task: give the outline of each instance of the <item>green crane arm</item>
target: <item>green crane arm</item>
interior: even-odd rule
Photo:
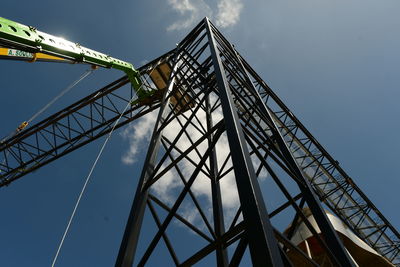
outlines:
[[[15,48],[27,52],[50,55],[56,57],[79,63],[85,63],[101,67],[118,69],[125,72],[129,79],[139,98],[147,96],[147,93],[143,90],[141,90],[141,82],[139,72],[135,70],[132,64],[109,56],[82,46],[59,37],[54,36],[37,30],[33,27],[24,25],[4,18],[0,17],[0,44],[4,46]]]

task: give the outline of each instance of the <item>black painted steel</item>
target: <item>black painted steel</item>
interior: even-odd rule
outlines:
[[[160,148],[161,142],[162,131],[159,131],[160,124],[165,120],[167,105],[166,96],[165,94],[172,89],[174,82],[173,78],[168,86],[167,90],[163,97],[163,103],[161,106],[150,143],[148,152],[145,159],[143,169],[140,177],[135,196],[128,219],[123,238],[115,266],[132,266],[142,223],[145,209],[148,199],[148,191],[144,187],[154,171],[154,166],[157,155]],[[156,219],[157,215],[153,208],[152,211],[153,215]],[[164,235],[164,239],[169,238]],[[173,260],[176,260],[175,255]]]
[[[214,68],[221,102],[227,134],[232,155],[232,159],[239,196],[244,219],[247,227],[247,237],[249,241],[250,251],[254,265],[261,266],[264,264],[270,266],[283,266],[278,247],[268,215],[249,154],[241,126],[227,80],[223,70],[223,65],[215,41],[213,32],[207,18],[205,20],[211,52],[214,63]]]
[[[221,238],[221,236],[225,233],[225,229],[223,215],[223,208],[222,204],[220,183],[218,177],[217,154],[214,148],[209,160],[210,169],[211,189],[212,202],[215,234],[217,238]],[[216,251],[217,257],[217,266],[228,266],[229,262],[228,255],[226,250],[223,246],[223,244],[218,244],[218,247]],[[210,130],[213,126],[211,114],[210,97],[208,96],[206,100],[206,111],[207,129]],[[211,146],[213,137],[211,135],[208,139],[208,145]]]
[[[312,211],[313,216],[316,220],[325,240],[329,240],[329,248],[334,254],[332,258],[335,260],[337,265],[348,266],[354,266],[354,262],[350,258],[342,242],[334,229],[321,205],[321,204],[311,187],[309,180],[304,176],[302,171],[286,143],[284,138],[272,116],[270,111],[261,100],[261,98],[250,79],[249,75],[242,63],[236,51],[231,51],[237,58],[238,65],[243,71],[248,84],[251,85],[250,90],[252,89],[254,95],[255,93],[256,103],[258,107],[266,117],[271,126],[270,129],[276,141],[283,156],[291,170],[295,175],[297,179],[299,187],[303,194],[303,196]]]
[[[36,124],[31,126],[0,143],[0,187],[7,185],[19,178],[89,143],[110,132],[115,122],[121,117],[115,129],[119,128],[159,108],[159,102],[156,98],[152,106],[138,104],[129,106],[122,115],[125,108],[135,95],[135,91],[130,87],[128,78],[125,76],[115,81]],[[143,86],[152,87],[146,79],[150,71],[162,63],[169,62],[170,52],[147,64],[139,69],[142,74]]]
[[[208,19],[204,19],[172,51],[140,68],[145,86],[154,88],[158,78],[171,87],[161,90],[155,98],[131,107],[123,116],[117,128],[136,120],[158,109],[158,115],[117,259],[116,266],[149,265],[162,254],[165,265],[188,266],[196,264],[224,266],[252,265],[257,266],[317,266],[322,260],[337,265],[349,266],[353,265],[324,211],[328,210],[339,218],[361,239],[392,263],[400,266],[400,235],[353,181],[241,56]],[[128,78],[124,77],[0,144],[0,151],[6,160],[1,162],[0,187],[108,133],[112,125],[133,95],[132,89],[125,85]],[[322,254],[317,256],[306,250],[295,234],[302,224]],[[308,218],[311,213],[321,230],[315,228]],[[164,62],[173,70],[171,75],[166,72]],[[153,71],[159,73],[157,77],[151,75]]]

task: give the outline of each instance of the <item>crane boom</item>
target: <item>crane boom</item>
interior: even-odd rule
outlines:
[[[132,64],[130,63],[93,50],[67,40],[39,31],[34,27],[25,25],[0,17],[0,44],[3,48],[0,56],[5,57],[24,58],[34,62],[37,59],[50,60],[45,55],[51,56],[50,61],[60,61],[64,60],[76,63],[85,63],[100,67],[117,69],[125,72],[129,79],[139,98],[147,96],[145,91],[141,89],[141,82],[139,72],[135,70]]]

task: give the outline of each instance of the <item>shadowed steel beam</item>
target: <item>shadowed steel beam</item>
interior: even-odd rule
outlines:
[[[334,257],[339,265],[344,266],[355,266],[344,247],[344,246],[329,220],[319,201],[318,202],[317,196],[311,187],[309,180],[305,178],[302,171],[299,167],[287,145],[284,138],[278,128],[277,124],[273,119],[270,111],[261,100],[259,94],[251,81],[248,73],[241,62],[239,57],[234,52],[244,73],[251,90],[256,96],[256,102],[258,107],[263,113],[274,128],[269,129],[273,132],[273,135],[278,144],[280,150],[283,155],[285,160],[288,164],[289,167],[296,176],[299,182],[297,182],[300,188],[303,193],[303,197],[307,202],[310,208],[311,209],[321,231],[329,245],[330,250],[334,253]]]
[[[148,190],[143,188],[144,186],[154,171],[154,166],[161,143],[162,131],[157,130],[165,118],[168,109],[166,97],[167,93],[172,90],[174,83],[174,79],[172,79],[169,84],[168,89],[164,92],[163,103],[159,112],[151,139],[148,151],[136,191],[126,226],[122,241],[120,247],[115,266],[120,267],[132,266],[137,246],[147,200],[148,198]]]
[[[209,161],[210,167],[211,189],[213,211],[214,225],[216,237],[217,240],[221,238],[225,231],[223,214],[222,197],[221,198],[220,182],[218,179],[218,175],[217,156],[215,148],[214,148],[210,156]],[[218,242],[216,250],[217,264],[219,266],[229,266],[228,257],[226,249],[223,246],[222,242]],[[206,111],[207,129],[210,130],[213,126],[210,103],[210,97],[208,94],[206,101]],[[208,137],[208,145],[211,146],[213,136]]]
[[[250,252],[254,266],[283,266],[283,264],[277,242],[274,236],[272,226],[269,220],[264,202],[251,161],[239,120],[226,78],[222,71],[223,67],[208,18],[204,18],[208,35],[210,48],[214,64],[214,68],[218,86],[226,128],[227,135],[232,155],[231,155],[243,215],[246,226],[247,237],[249,241]]]
[[[256,87],[266,105],[274,107],[274,114],[280,130],[285,132],[291,140],[288,144],[296,146],[290,148],[292,151],[303,156],[304,161],[306,165],[301,164],[300,166],[304,171],[322,201],[351,229],[363,240],[366,242],[380,254],[384,256],[395,265],[400,265],[400,234],[397,230],[360,189],[345,171],[339,166],[339,162],[335,160],[307,129],[301,122],[279,98],[246,61],[239,54],[239,56],[247,71],[251,74],[252,82]],[[357,226],[358,218],[352,219],[346,211],[341,209],[343,207],[349,207],[362,210],[364,221]],[[368,236],[371,232],[369,226],[378,230],[374,235]],[[371,208],[368,211],[361,208],[364,202]],[[314,161],[319,158],[315,165],[307,167],[309,161]],[[391,254],[386,252],[393,248],[395,252]],[[382,223],[388,227],[381,228]],[[324,187],[329,183],[331,187]],[[378,233],[382,230],[382,234]]]

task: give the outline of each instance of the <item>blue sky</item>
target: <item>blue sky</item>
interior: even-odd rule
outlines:
[[[151,0],[138,3],[134,1],[54,1],[36,0],[34,6],[28,1],[3,3],[0,16],[36,27],[42,31],[59,36],[132,63],[139,66],[173,48],[203,16],[209,16],[244,57],[347,172],[396,228],[400,229],[399,201],[397,196],[400,185],[397,169],[399,163],[397,134],[400,128],[397,116],[400,112],[400,77],[399,73],[400,51],[399,19],[400,3],[394,0],[374,1],[370,0],[334,1],[252,0],[180,1],[176,0],[160,1]],[[79,191],[103,141],[99,140],[39,170],[0,190],[0,199],[2,206],[0,262],[2,266],[49,266],[54,255]],[[121,159],[129,148],[129,143],[118,131],[111,139],[95,171],[59,258],[57,266],[109,266],[113,264],[117,253],[139,173],[142,159],[138,157],[134,165],[125,165]],[[43,106],[83,72],[87,66],[1,61],[1,136],[6,135]],[[98,70],[52,107],[42,118],[120,77],[121,73],[114,70]]]

